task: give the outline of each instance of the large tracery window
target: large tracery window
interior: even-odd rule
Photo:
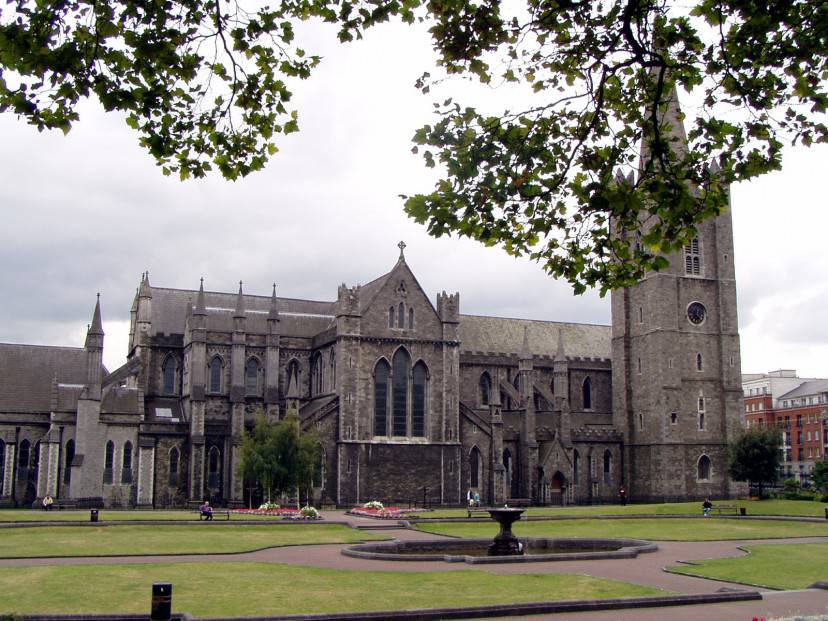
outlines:
[[[421,437],[425,436],[425,416],[426,394],[427,370],[425,366],[422,362],[418,362],[414,367],[412,389],[412,394],[411,435],[415,437]]]
[[[131,442],[127,441],[124,446],[122,460],[121,483],[124,484],[128,484],[132,483],[132,463],[133,459]]]
[[[375,367],[374,378],[374,436],[387,436],[387,431],[388,391],[388,381],[390,373],[390,369],[388,363],[384,360],[380,360]]]
[[[249,396],[254,396],[259,394],[259,386],[260,364],[256,358],[249,358],[246,363],[245,368],[245,393]]]
[[[428,369],[422,361],[416,363],[412,370],[410,354],[401,347],[394,355],[390,366],[385,360],[378,361],[374,371],[374,436],[415,437],[425,437],[428,399]]]
[[[410,357],[406,351],[401,348],[395,354],[393,358],[393,397],[392,401],[393,405],[393,415],[392,424],[394,436],[407,436],[408,394],[408,378],[410,366]]]

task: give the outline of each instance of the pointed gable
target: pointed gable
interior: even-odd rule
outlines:
[[[396,338],[403,336],[434,339],[442,339],[442,326],[435,309],[410,268],[402,256],[391,271],[362,287],[361,295],[362,332],[366,334]]]

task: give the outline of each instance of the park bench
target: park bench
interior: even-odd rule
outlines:
[[[510,507],[526,507],[531,506],[532,500],[528,498],[507,498],[504,504]]]
[[[218,516],[222,517],[229,522],[230,516],[230,510],[217,510],[213,509],[212,514],[214,521]],[[200,510],[193,511],[199,515],[199,520],[205,520],[206,516],[202,514]]]
[[[76,502],[60,501],[55,501],[52,505],[52,510],[71,510],[78,509],[78,505]]]
[[[719,514],[726,513],[731,513],[731,512],[735,515],[739,515],[739,508],[737,505],[725,504],[714,504],[710,510],[711,513],[715,512]]]
[[[473,514],[480,513],[482,513],[488,515],[489,513],[488,509],[480,507],[473,507],[469,506],[471,507],[467,507],[467,513],[469,518],[471,518]]]

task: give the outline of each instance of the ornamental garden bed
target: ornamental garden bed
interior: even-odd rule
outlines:
[[[430,511],[430,509],[414,508],[409,509],[405,508],[391,507],[384,507],[380,508],[374,507],[366,507],[356,507],[347,511],[348,514],[363,517],[367,517],[377,519],[386,519],[391,520],[404,518],[407,514],[420,513]]]

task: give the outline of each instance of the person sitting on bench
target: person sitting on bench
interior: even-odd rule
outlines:
[[[51,511],[53,507],[53,502],[54,502],[51,496],[47,494],[43,499],[42,502],[42,509],[45,511]]]
[[[205,500],[203,504],[201,505],[200,510],[201,517],[205,518],[208,522],[213,520],[213,512],[212,508],[209,504],[209,502]]]
[[[706,498],[702,504],[703,510],[703,516],[705,517],[709,517],[711,510],[713,506],[712,503],[709,498]]]

